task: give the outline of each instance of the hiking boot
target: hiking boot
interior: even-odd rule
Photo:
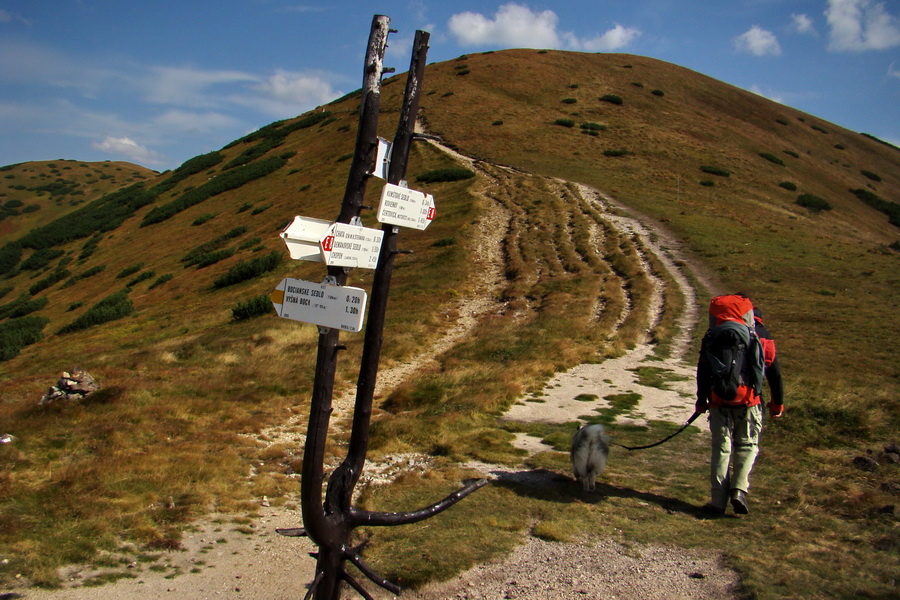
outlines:
[[[747,501],[745,492],[736,489],[731,491],[731,503],[735,513],[738,514],[749,514],[749,507]]]

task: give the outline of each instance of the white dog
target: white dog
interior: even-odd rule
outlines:
[[[601,424],[585,425],[577,431],[573,437],[571,451],[571,458],[575,478],[582,483],[584,491],[593,491],[595,486],[595,480],[602,472],[606,465],[611,439]]]

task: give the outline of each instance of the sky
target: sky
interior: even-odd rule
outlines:
[[[0,166],[34,160],[127,160],[159,171],[175,168],[191,157],[215,150],[273,121],[291,118],[361,87],[367,39],[375,13],[392,18],[385,65],[406,72],[416,29],[430,32],[428,63],[449,60],[467,53],[522,47],[642,55],[678,64],[847,128],[900,146],[900,0],[453,0],[177,0],[0,0]]]

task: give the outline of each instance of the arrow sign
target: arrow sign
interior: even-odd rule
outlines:
[[[311,282],[289,278],[284,278],[269,296],[279,316],[293,320],[351,332],[361,332],[364,318],[367,295],[365,290],[358,288]]]
[[[429,194],[387,183],[383,189],[377,213],[378,222],[422,230],[426,229],[434,218],[436,211],[433,196]]]
[[[296,216],[290,225],[284,229],[280,235],[283,239],[288,249],[292,259],[316,262],[322,262],[320,243],[322,239],[326,234],[332,222],[324,220],[307,217]]]
[[[356,267],[374,269],[376,268],[383,238],[383,231],[359,226],[340,223],[333,223],[328,229],[320,243],[323,259],[327,266]]]

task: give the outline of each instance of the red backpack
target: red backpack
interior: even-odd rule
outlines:
[[[710,326],[703,339],[703,355],[710,367],[711,387],[714,404],[729,406],[756,404],[761,394],[764,375],[764,357],[763,348],[756,333],[752,302],[744,296],[734,294],[714,297],[710,303],[709,316]]]

